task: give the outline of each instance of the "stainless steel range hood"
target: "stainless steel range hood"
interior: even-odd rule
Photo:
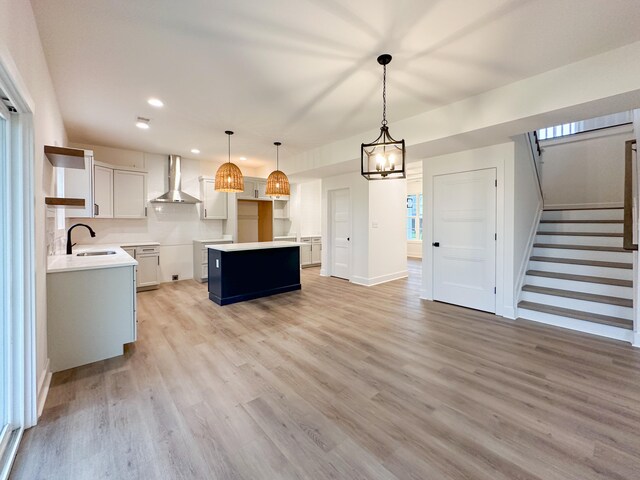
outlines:
[[[169,187],[168,192],[151,201],[154,203],[178,203],[191,204],[200,203],[200,200],[186,193],[181,190],[181,157],[177,155],[169,155],[169,170],[168,183]]]

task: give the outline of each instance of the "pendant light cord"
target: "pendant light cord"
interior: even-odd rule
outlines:
[[[232,135],[228,134],[228,163],[232,163],[230,161],[230,140],[231,136]]]
[[[383,65],[383,119],[381,123],[383,127],[387,125],[386,114],[386,73],[387,69],[386,65],[387,64]]]
[[[276,166],[276,170],[279,170],[279,145],[276,145],[277,155]]]

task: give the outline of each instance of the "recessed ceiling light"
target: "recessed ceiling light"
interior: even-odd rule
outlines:
[[[242,161],[244,161],[248,159],[245,157],[242,157],[238,158]]]
[[[150,119],[145,118],[141,117],[138,117],[136,123],[136,127],[140,128],[145,130],[150,128],[149,121],[150,123]]]
[[[191,148],[191,153],[195,154],[199,154],[200,152],[200,150],[195,148],[193,148],[192,150]]]
[[[164,104],[160,99],[154,98],[149,98],[148,100],[148,104],[155,107],[159,108],[164,106]]]

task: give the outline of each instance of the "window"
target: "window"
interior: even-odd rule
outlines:
[[[407,240],[422,240],[423,220],[422,218],[423,214],[423,194],[412,194],[407,196]]]
[[[563,124],[545,128],[538,130],[538,138],[541,140],[548,140],[569,135],[621,125],[633,122],[633,116],[632,111],[627,111],[619,113],[603,116],[581,121]]]

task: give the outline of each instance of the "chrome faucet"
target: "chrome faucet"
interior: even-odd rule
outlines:
[[[66,254],[68,255],[72,254],[72,247],[76,245],[74,242],[72,245],[71,237],[71,233],[74,228],[80,226],[85,227],[89,230],[91,237],[95,237],[97,235],[96,234],[93,229],[89,226],[88,225],[79,223],[80,224],[75,224],[69,228],[67,233]]]

